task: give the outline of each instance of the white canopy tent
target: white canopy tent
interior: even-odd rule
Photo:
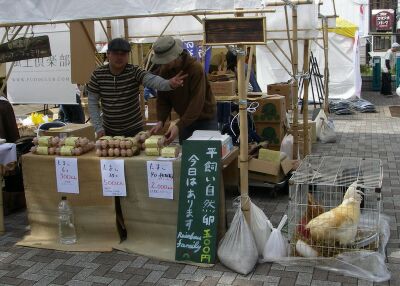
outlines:
[[[359,61],[357,61],[358,53],[358,41],[355,41],[355,37],[349,37],[330,31],[328,48],[330,77],[329,80],[329,98],[347,99],[356,96],[360,96],[360,90],[359,85],[361,82],[361,76],[359,72]],[[262,46],[257,46],[257,78],[262,90],[266,92],[268,84],[287,81],[292,78],[277,60],[272,53],[278,56],[280,60],[290,72],[291,65],[287,59],[283,56],[277,46],[273,42],[268,42],[268,47]],[[318,63],[319,69],[322,74],[324,69],[324,54],[321,40],[318,45],[314,41],[311,46],[311,50],[316,58]],[[288,51],[288,45],[285,41],[280,43],[282,49]],[[299,54],[303,54],[303,47],[302,42],[299,42]],[[301,58],[298,62],[300,66],[304,65]]]

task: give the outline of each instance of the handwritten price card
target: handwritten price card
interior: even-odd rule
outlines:
[[[103,192],[103,196],[126,196],[126,185],[124,169],[124,160],[112,160],[102,159],[100,162],[101,166],[102,182]]]
[[[79,194],[79,182],[78,175],[77,158],[55,158],[56,173],[57,185],[57,191],[61,193],[66,193]]]
[[[173,163],[170,161],[148,161],[147,164],[148,188],[149,192],[149,197],[154,198],[168,199],[173,200]]]

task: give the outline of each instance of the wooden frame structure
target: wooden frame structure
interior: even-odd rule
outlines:
[[[240,189],[242,200],[242,209],[248,221],[250,220],[250,207],[248,197],[248,141],[247,118],[247,84],[249,80],[250,69],[247,76],[245,74],[245,53],[240,53],[237,58],[239,103],[240,125]],[[283,1],[268,2],[268,7],[281,6],[285,7],[287,39],[283,39],[289,42],[292,71],[294,82],[293,86],[294,90],[294,118],[293,122],[294,150],[298,149],[298,78],[299,74],[298,67],[298,42],[297,5],[312,4],[312,0],[281,0]],[[111,25],[110,20],[117,19],[124,19],[124,37],[129,40],[129,31],[127,19],[134,18],[173,16],[159,36],[162,36],[175,16],[192,16],[200,21],[198,16],[203,15],[223,15],[232,14],[239,18],[245,14],[274,13],[273,9],[267,9],[228,10],[222,11],[196,11],[184,13],[163,13],[148,15],[136,15],[121,17],[106,17],[99,19],[83,19],[86,20],[107,20],[106,28],[102,23],[101,27],[109,40],[111,37]],[[290,6],[292,10],[292,16],[293,26],[292,28],[293,36],[291,40],[290,36],[290,30],[288,22],[287,6]],[[305,59],[309,57],[308,52],[309,39],[306,39]],[[246,51],[246,46],[241,44],[237,47],[243,51]],[[304,150],[308,150],[308,140],[304,140]],[[305,109],[303,116],[308,118],[308,109]],[[34,25],[40,25],[49,24],[48,22],[39,22]],[[33,23],[20,23],[19,26],[30,25]],[[66,21],[55,21],[51,24],[64,23]],[[13,25],[2,24],[0,27],[8,27]],[[305,120],[305,130],[307,130],[308,120]],[[254,47],[252,47],[250,54],[254,54]],[[297,150],[295,154],[295,158],[297,158]],[[307,136],[309,132],[304,132]],[[14,36],[19,35],[16,32]],[[289,57],[285,54],[288,59]]]

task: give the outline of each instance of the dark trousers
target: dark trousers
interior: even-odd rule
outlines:
[[[390,95],[392,94],[391,77],[391,73],[382,73],[382,81],[381,90],[381,94],[386,95]]]
[[[191,135],[192,137],[193,132],[197,130],[218,130],[218,124],[216,116],[214,119],[206,120],[199,120],[194,122],[194,123],[187,127],[183,128],[183,129],[179,135],[179,141],[182,145],[182,141],[188,139]]]

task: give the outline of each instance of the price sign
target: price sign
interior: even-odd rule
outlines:
[[[149,192],[149,197],[154,198],[168,199],[173,200],[173,163],[170,161],[148,161],[147,164],[148,188]]]
[[[124,160],[111,160],[103,159],[100,161],[101,167],[102,180],[103,194],[105,196],[126,196],[126,185],[124,169]]]
[[[55,158],[56,175],[57,183],[57,191],[61,193],[66,193],[79,194],[79,180],[78,175],[77,158]]]

